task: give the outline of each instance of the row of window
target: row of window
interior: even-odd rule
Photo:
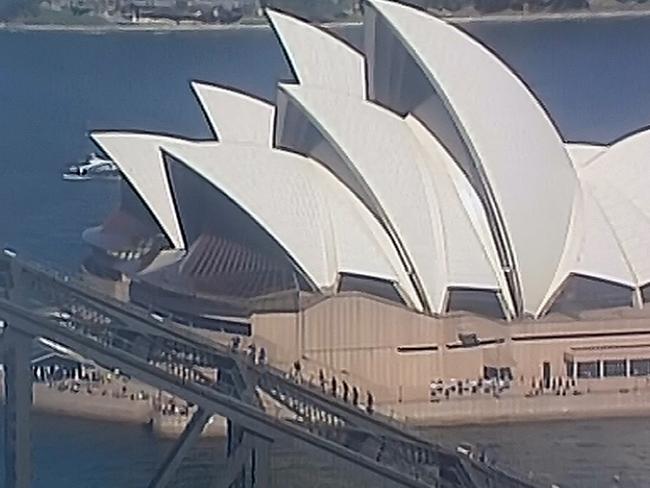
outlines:
[[[602,360],[602,377],[627,377],[628,373],[625,359]],[[601,374],[600,361],[585,361],[583,362],[577,362],[576,371],[578,378],[600,378]],[[648,359],[635,359],[629,360],[629,376],[650,376],[650,358]],[[572,377],[574,364],[572,362],[567,362],[567,375]]]

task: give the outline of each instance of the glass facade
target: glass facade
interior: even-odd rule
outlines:
[[[630,361],[630,376],[650,376],[650,359],[634,359]]]
[[[577,313],[583,310],[592,310],[617,307],[628,307],[632,306],[633,290],[625,286],[606,281],[579,275],[571,275],[564,284],[560,293],[551,306],[550,312],[572,314]]]
[[[577,367],[577,374],[578,378],[582,378],[586,379],[599,377],[599,366],[598,361],[589,361],[585,362],[578,362]]]
[[[622,377],[626,376],[626,360],[622,359],[616,359],[614,360],[607,360],[603,361],[603,373],[604,377]]]
[[[465,311],[475,313],[479,315],[501,319],[504,318],[503,308],[499,299],[498,292],[491,290],[467,289],[450,289],[448,292],[448,299],[446,312],[461,311]]]

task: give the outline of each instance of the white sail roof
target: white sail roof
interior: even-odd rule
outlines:
[[[313,85],[308,77],[301,77],[301,85],[282,84],[281,88],[343,155],[344,159],[371,192],[380,206],[391,232],[395,233],[400,251],[406,256],[425,294],[432,311],[442,313],[448,288],[452,286],[501,290],[504,285],[489,231],[484,233],[486,220],[480,204],[471,210],[478,221],[471,220],[465,204],[475,205],[472,189],[442,146],[414,119],[408,124],[401,117],[367,100],[358,93],[354,95],[320,83]],[[345,50],[345,59],[356,58],[360,63],[346,63],[342,66],[362,64],[363,56],[332,36],[324,34],[316,28],[283,16],[283,22],[275,27],[290,58],[295,59],[293,52],[302,50],[304,46],[318,45],[322,64],[310,66],[309,75],[319,80],[320,72],[328,69]],[[417,138],[412,131],[412,127],[419,132]],[[365,86],[365,76],[358,83]],[[374,202],[366,202],[370,208]]]
[[[607,216],[588,185],[583,186],[583,203],[584,207],[583,218],[583,236],[576,264],[572,272],[626,285],[632,287],[636,286],[637,280],[630,262],[627,259],[625,250]]]
[[[365,97],[366,90],[365,79],[365,63],[363,58],[343,42],[332,43],[330,34],[291,16],[267,8],[267,14],[283,46],[292,48],[287,50],[286,54],[297,77],[299,82],[315,87],[321,87],[353,95]]]
[[[650,282],[650,262],[647,251],[650,247],[650,183],[650,166],[647,161],[650,153],[650,131],[644,131],[617,142],[580,172],[580,177],[583,182],[595,196],[610,226],[617,238],[621,249],[634,273],[637,285],[641,286]]]
[[[193,82],[192,87],[201,105],[218,140],[222,142],[233,142],[255,143],[270,146],[273,133],[274,115],[274,106],[262,100],[228,89],[203,83]]]
[[[549,303],[570,274],[580,274],[638,289],[650,282],[650,261],[647,257],[647,250],[650,246],[650,195],[647,190],[650,184],[650,167],[647,162],[647,155],[650,151],[650,131],[636,134],[608,147],[582,144],[569,147],[570,152],[576,159],[581,191],[580,195],[582,210],[573,222],[567,248],[574,250],[563,262],[554,285],[554,290],[548,297]]]
[[[405,121],[428,155],[424,160],[418,160],[418,164],[424,163],[423,167],[430,178],[429,182],[425,179],[422,183],[433,183],[435,194],[430,201],[437,201],[442,227],[441,237],[444,241],[447,276],[447,287],[487,288],[500,290],[506,309],[506,316],[515,316],[515,309],[491,234],[489,224],[483,207],[475,191],[452,157],[435,137],[414,117],[408,116]]]
[[[164,136],[135,133],[105,132],[96,132],[91,134],[92,138],[115,163],[123,174],[151,211],[161,227],[170,240],[175,249],[185,249],[186,245],[178,216],[176,211],[172,194],[167,178],[165,167],[159,148],[162,143],[170,138]]]
[[[607,151],[607,146],[604,146],[595,144],[581,143],[566,143],[565,148],[576,170],[579,171],[588,165],[595,159],[603,154]]]
[[[381,0],[370,0],[371,5],[384,17],[421,67],[447,107],[481,170],[503,220],[504,233],[514,257],[521,286],[524,310],[536,314],[540,309],[563,256],[573,210],[574,196],[577,190],[577,179],[560,137],[545,111],[522,81],[499,59],[484,46],[457,28],[424,12],[398,3]]]
[[[289,152],[241,144],[190,144],[182,142],[166,141],[161,148],[191,168],[224,193],[256,220],[287,252],[315,284],[322,288],[329,288],[335,285],[339,273],[350,273],[394,281],[415,308],[421,309],[418,299],[387,235],[360,201],[330,173],[319,164],[309,159]]]
[[[428,146],[429,153],[425,152],[403,119],[370,102],[307,88],[283,85],[284,90],[309,114],[325,134],[333,140],[373,192],[394,229],[420,280],[433,311],[441,313],[449,286],[476,288],[501,289],[499,273],[487,255],[495,255],[490,235],[477,232],[452,178],[449,173],[450,167],[458,172],[451,158],[440,144],[422,127],[419,136]],[[454,174],[461,183],[466,196],[474,193],[463,175]],[[473,209],[485,219],[481,205]],[[413,119],[410,124],[416,125],[417,121]]]

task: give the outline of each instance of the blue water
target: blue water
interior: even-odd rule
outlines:
[[[192,138],[208,138],[208,129],[187,83],[194,79],[229,85],[272,100],[276,80],[289,78],[289,70],[270,30],[188,33],[122,33],[99,35],[35,32],[18,33],[0,32],[0,245],[9,244],[23,253],[74,269],[84,252],[79,237],[83,229],[98,223],[117,200],[117,185],[108,183],[64,183],[60,178],[60,168],[75,162],[93,148],[83,134],[92,129],[133,129],[173,133]],[[608,142],[650,124],[650,19],[632,20],[473,25],[469,29],[518,70],[547,107],[566,140]],[[612,474],[622,473],[621,487],[650,487],[650,424],[645,420],[607,420],[456,429],[430,432],[431,436],[453,443],[464,440],[488,442],[501,458],[523,466],[532,466],[576,487],[610,487]],[[92,487],[141,487],[169,446],[142,429],[39,416],[34,434],[35,488]],[[314,486],[316,477],[323,486],[369,486],[361,474],[330,459],[298,447],[283,444],[274,452],[275,486]],[[191,457],[177,486],[200,487],[209,478],[211,461],[221,459],[221,443],[204,443]],[[345,31],[353,41],[360,36],[357,30]]]

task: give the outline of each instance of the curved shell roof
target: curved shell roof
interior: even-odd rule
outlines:
[[[273,132],[274,116],[274,106],[264,101],[225,88],[203,83],[193,82],[192,87],[207,117],[214,134],[219,141],[233,143],[237,142],[254,143],[270,146]],[[232,114],[225,117],[218,114]]]
[[[413,267],[433,311],[439,313],[443,311],[447,289],[451,286],[477,288],[500,289],[498,264],[486,258],[495,254],[489,234],[479,233],[469,217],[449,171],[455,171],[456,180],[468,194],[473,195],[473,191],[442,146],[423,128],[420,137],[428,147],[426,152],[403,119],[370,102],[307,88],[284,86],[284,90],[289,93],[329,138],[333,140],[379,201],[383,211]],[[482,208],[475,209],[484,221]],[[370,128],[359,133],[355,127]],[[414,118],[411,124],[418,124]]]
[[[633,272],[638,286],[642,286],[650,282],[650,262],[647,251],[650,247],[650,198],[647,191],[650,186],[650,167],[647,162],[650,152],[650,131],[644,131],[626,138],[613,145],[580,172],[581,181],[596,198],[619,245],[621,251]]]
[[[560,137],[543,108],[519,77],[483,45],[457,28],[424,12],[398,3],[381,0],[370,0],[371,4],[387,21],[426,74],[457,124],[492,195],[496,209],[502,217],[503,229],[495,229],[505,236],[514,258],[520,284],[524,311],[536,314],[542,305],[562,257],[569,230],[577,184],[577,179]]]
[[[574,159],[580,180],[580,201],[581,211],[576,213],[568,240],[567,253],[548,298],[547,308],[559,289],[570,274],[580,274],[627,286],[638,290],[650,282],[650,261],[647,257],[647,250],[650,246],[650,200],[647,189],[650,184],[650,172],[647,162],[647,155],[650,151],[650,130],[627,137],[609,147],[584,144],[567,146]]]
[[[606,152],[607,148],[608,147],[600,145],[583,143],[565,143],[565,148],[577,172],[588,165],[595,159]]]
[[[174,207],[172,193],[167,178],[164,162],[158,146],[170,138],[164,136],[145,134],[110,132],[95,132],[90,136],[116,164],[122,173],[152,212],[175,249],[185,249],[186,245],[178,216]]]
[[[167,152],[187,165],[226,194],[266,229],[294,260],[306,276],[320,288],[332,288],[339,273],[351,273],[394,281],[407,301],[420,310],[421,305],[388,237],[370,213],[345,186],[319,164],[302,156],[253,144],[204,142],[199,143],[161,136],[129,133],[97,133],[92,137],[109,154],[128,177],[165,230],[176,232],[182,240],[182,232],[178,218],[160,150]]]
[[[318,163],[293,153],[254,146],[222,144],[204,145],[166,141],[161,148],[186,164],[227,195],[267,230],[312,280],[322,289],[334,286],[339,273],[351,273],[394,281],[399,285],[409,301],[419,309],[418,301],[388,237],[370,213],[346,187]]]
[[[281,90],[288,94],[320,130],[342,154],[344,159],[380,204],[382,214],[390,231],[394,232],[401,252],[407,257],[408,266],[412,268],[432,311],[439,313],[443,311],[448,288],[452,286],[501,290],[503,283],[498,262],[492,259],[496,254],[489,235],[484,233],[485,227],[475,227],[454,184],[462,185],[465,195],[473,191],[444,148],[414,119],[408,125],[404,119],[357,94],[350,90],[344,92],[337,86],[313,85],[308,78],[301,77],[300,86],[281,84]],[[292,19],[288,22],[283,16],[283,22],[274,26],[290,58],[301,58],[291,53],[304,51],[304,46],[317,46],[322,60],[328,54],[332,59],[310,66],[310,75],[320,80],[320,73],[331,68],[344,50],[346,59],[357,58],[359,65],[363,64],[363,56],[329,34],[325,34],[317,28]],[[479,205],[474,211],[484,222],[485,218]],[[365,86],[365,76],[356,83]],[[412,126],[420,133],[417,138],[412,131]],[[455,171],[456,181],[448,172]],[[272,22],[276,22],[277,16],[271,15]],[[365,202],[372,209],[373,202]]]
[[[283,46],[301,46],[301,49],[287,49],[285,53],[299,82],[315,87],[321,87],[351,95],[365,97],[366,90],[365,77],[365,63],[363,58],[343,42],[332,43],[330,34],[314,27],[289,15],[267,9],[267,14]],[[306,37],[310,39],[306,42]]]
[[[646,160],[650,150],[650,131],[640,132],[609,146],[564,142],[541,105],[514,72],[484,46],[460,30],[413,8],[382,0],[370,0],[374,20],[380,14],[399,41],[417,63],[422,87],[442,99],[436,114],[451,118],[470,154],[461,167],[427,122],[405,109],[400,115],[367,99],[365,60],[360,53],[326,32],[284,14],[268,12],[297,77],[297,84],[280,84],[277,107],[240,93],[204,83],[192,84],[217,140],[197,142],[156,135],[131,133],[95,133],[91,137],[111,157],[152,212],[175,249],[187,248],[164,155],[184,164],[239,206],[277,242],[311,284],[322,289],[334,289],[342,272],[393,281],[408,303],[416,309],[444,313],[450,287],[498,291],[508,318],[522,310],[538,317],[548,308],[572,273],[634,288],[638,300],[640,288],[650,283],[650,169]],[[279,136],[294,131],[304,136],[287,142],[287,148],[303,143],[311,157],[273,147]],[[402,76],[398,68],[380,71]]]

